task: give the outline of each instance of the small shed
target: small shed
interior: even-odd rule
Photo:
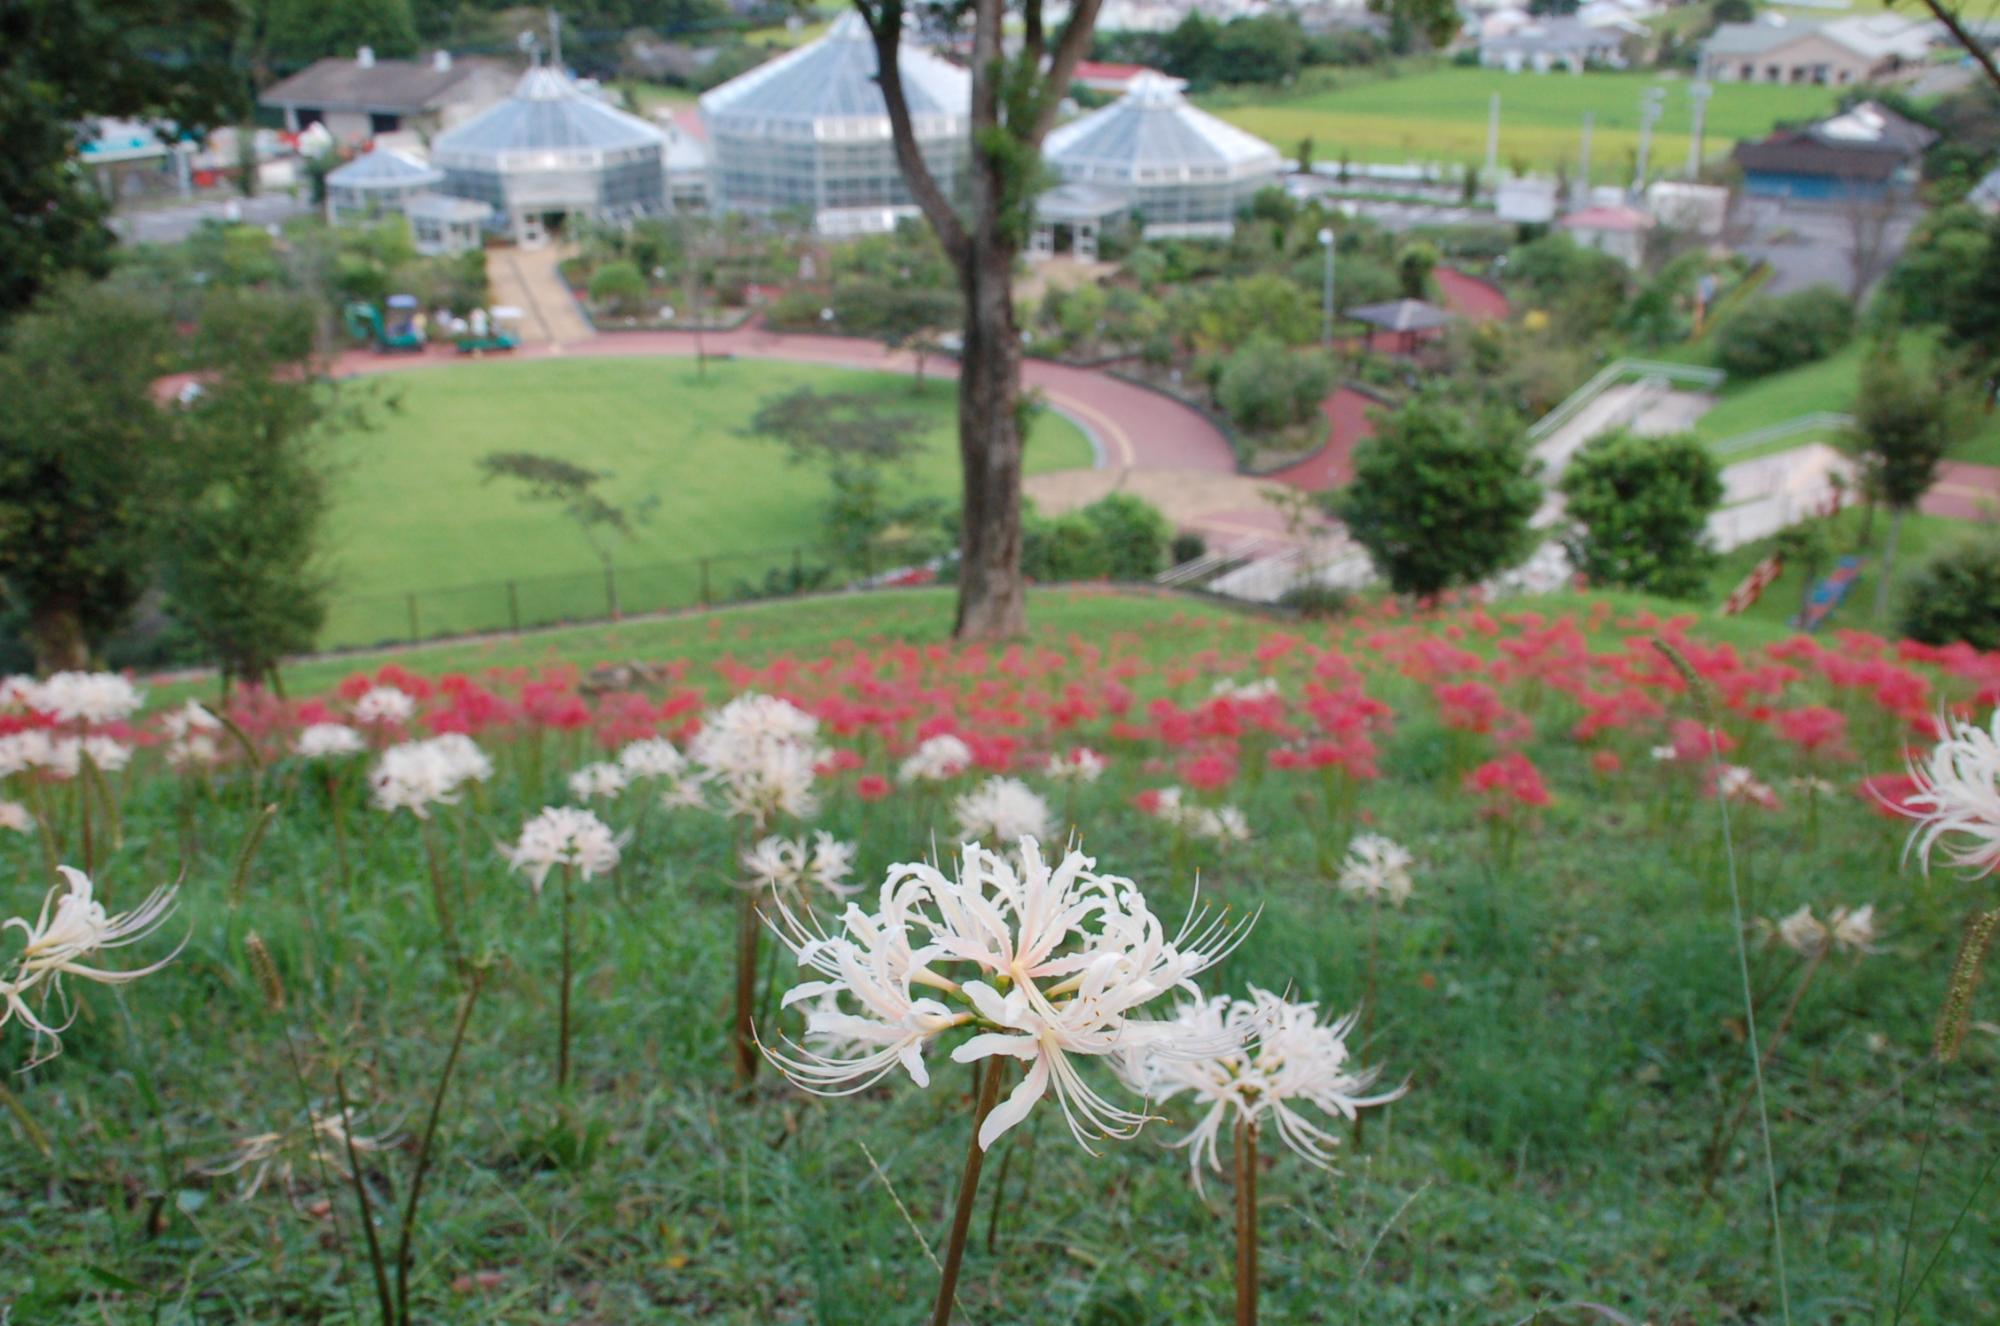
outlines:
[[[1411,354],[1425,341],[1434,338],[1455,319],[1448,311],[1423,301],[1405,298],[1387,302],[1352,307],[1345,310],[1344,317],[1367,325],[1363,346],[1371,351],[1377,348],[1376,338],[1380,333],[1390,338],[1388,349],[1390,353]]]
[[[1652,216],[1627,206],[1601,206],[1582,209],[1563,217],[1560,224],[1579,246],[1591,248],[1617,258],[1635,271],[1643,261],[1646,236],[1653,224]]]
[[[491,206],[483,202],[437,193],[423,193],[410,200],[404,208],[418,252],[431,255],[457,253],[483,247],[485,226],[494,214]]]

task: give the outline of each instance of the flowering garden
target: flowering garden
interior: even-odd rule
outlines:
[[[1002,651],[931,643],[890,596],[851,596],[796,631],[772,608],[629,663],[368,667],[317,693],[201,702],[94,673],[0,687],[0,1192],[0,1318],[24,1321],[584,1322],[1213,1321],[1989,1321],[2000,1317],[1993,1099],[2000,1029],[1965,955],[1992,933],[2000,817],[2000,656],[1843,633],[1817,640],[1664,615],[1640,599],[1567,598],[1409,613],[1384,605],[1332,625],[1213,615],[1179,602],[1045,593],[1034,638]]]

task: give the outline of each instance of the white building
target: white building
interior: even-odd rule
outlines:
[[[877,81],[877,53],[865,23],[852,12],[841,15],[822,38],[731,80],[700,98],[701,118],[706,131],[715,203],[723,209],[760,213],[796,211],[809,215],[822,234],[886,228],[917,212],[896,159],[886,105]],[[940,187],[950,196],[960,188],[967,161],[971,83],[968,72],[906,42],[900,49],[898,65],[919,149]]]

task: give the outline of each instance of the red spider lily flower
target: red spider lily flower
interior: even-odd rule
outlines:
[[[1623,766],[1620,758],[1616,752],[1609,750],[1599,750],[1592,753],[1591,766],[1594,772],[1606,776],[1614,775],[1620,772]]]
[[[1541,807],[1549,805],[1552,799],[1537,768],[1521,752],[1510,752],[1476,767],[1466,777],[1464,786],[1488,799],[1482,814],[1505,814],[1509,803],[1525,807]]]
[[[1673,721],[1669,728],[1670,744],[1675,762],[1687,763],[1709,760],[1711,756],[1719,756],[1734,750],[1737,743],[1725,733],[1718,730],[1713,731],[1695,719],[1681,718]]]
[[[1921,818],[1926,808],[1912,804],[1911,799],[1923,789],[1906,770],[1870,775],[1863,778],[1857,786],[1858,793],[1874,812],[1886,818]]]
[[[830,777],[843,772],[861,768],[865,765],[862,756],[855,750],[843,747],[835,747],[824,751],[823,758],[814,764],[814,774],[823,777]]]
[[[1847,722],[1843,714],[1826,706],[1806,705],[1798,708],[1776,711],[1772,717],[1772,724],[1779,736],[1809,754],[1825,751],[1832,753],[1839,750],[1846,734]]]
[[[1238,772],[1238,762],[1234,751],[1224,748],[1216,748],[1182,760],[1179,770],[1182,781],[1200,791],[1217,793],[1234,782]]]
[[[1447,728],[1483,734],[1491,732],[1505,714],[1505,708],[1491,687],[1477,680],[1460,683],[1435,684],[1431,690],[1439,708],[1441,721]]]
[[[866,774],[857,779],[855,786],[856,795],[864,802],[873,802],[883,800],[891,794],[893,787],[887,778],[879,774]]]

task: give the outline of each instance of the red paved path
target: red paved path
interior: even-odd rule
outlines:
[[[1225,436],[1198,412],[1160,394],[1092,370],[1030,360],[1023,366],[1024,385],[1041,390],[1051,404],[1081,424],[1096,438],[1102,453],[1099,463],[1109,467],[1171,468],[1233,474],[1236,462]],[[707,354],[845,366],[878,371],[914,372],[916,360],[908,353],[887,351],[880,343],[857,338],[780,333],[754,326],[703,335]],[[511,357],[542,359],[578,356],[694,356],[697,337],[689,332],[611,332],[562,346],[525,347]],[[460,362],[462,357],[441,348],[421,355],[380,355],[363,349],[342,354],[333,371],[343,376]],[[956,363],[946,356],[930,356],[925,372],[943,378],[956,377]]]
[[[1966,520],[1990,519],[2000,512],[2000,467],[1961,462],[1948,461],[1941,464],[1937,481],[1920,503],[1919,510],[1926,514]]]
[[[1381,407],[1378,401],[1350,387],[1342,386],[1322,402],[1321,410],[1328,422],[1328,441],[1317,453],[1268,476],[1273,480],[1308,490],[1318,490],[1345,484],[1352,476],[1352,455],[1357,445],[1374,431],[1367,412]]]

